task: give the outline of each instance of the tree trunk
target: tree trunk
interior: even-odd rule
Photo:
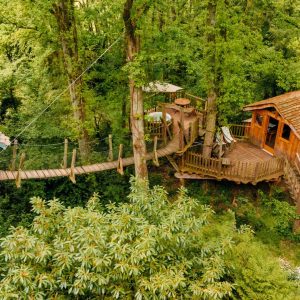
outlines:
[[[148,179],[148,175],[147,164],[145,158],[147,153],[146,148],[144,136],[144,109],[143,102],[142,89],[136,86],[135,80],[131,78],[129,81],[130,92],[131,110],[130,118],[131,122],[131,128],[133,144],[133,149],[135,168],[135,174],[137,178],[142,179]],[[136,32],[136,22],[132,18],[132,12],[134,0],[126,0],[124,5],[123,18],[125,26],[126,53],[128,62],[133,62],[136,56],[140,50],[140,40],[138,35]]]
[[[78,48],[78,39],[75,15],[74,0],[61,0],[53,5],[54,12],[57,22],[62,50],[64,67],[68,78],[70,98],[73,111],[73,115],[78,133],[78,141],[80,153],[84,160],[88,160],[90,150],[89,147],[89,136],[87,131],[85,128],[85,101],[82,95],[82,87],[83,83],[81,78],[77,80],[78,77],[82,72],[79,61]]]
[[[207,49],[206,53],[208,68],[207,77],[208,89],[207,118],[206,131],[204,140],[203,151],[203,156],[210,159],[212,150],[216,128],[217,106],[217,98],[216,61],[216,38],[215,34],[216,12],[216,0],[210,0],[208,4],[207,32]]]
[[[216,127],[216,119],[217,115],[216,106],[216,94],[212,90],[208,96],[207,105],[206,131],[204,140],[203,151],[203,157],[207,158],[211,158],[212,146],[213,146]]]

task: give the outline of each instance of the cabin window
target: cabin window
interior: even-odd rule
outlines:
[[[290,128],[287,124],[284,124],[282,134],[282,138],[286,140],[289,140],[290,138],[291,129]]]
[[[255,119],[255,123],[260,126],[262,126],[263,120],[263,116],[257,113],[256,114]]]

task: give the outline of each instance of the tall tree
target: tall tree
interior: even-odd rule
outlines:
[[[147,164],[145,158],[147,152],[146,147],[144,133],[144,108],[142,91],[142,87],[136,83],[136,79],[132,72],[129,76],[130,97],[131,109],[130,115],[133,146],[133,150],[135,167],[135,174],[137,178],[146,179],[148,178]],[[140,51],[141,44],[140,43],[140,36],[137,30],[137,23],[139,18],[145,13],[147,6],[143,5],[138,9],[134,8],[135,0],[126,0],[124,5],[123,16],[125,27],[125,33],[126,47],[127,61],[132,64],[135,62]]]
[[[216,128],[217,108],[217,93],[216,62],[216,35],[215,30],[216,18],[217,0],[211,0],[208,2],[208,6],[207,13],[208,11],[207,24],[207,51],[206,49],[207,69],[208,69],[207,76],[208,93],[207,106],[206,131],[204,141],[203,152],[203,156],[210,159],[212,150]]]
[[[85,100],[82,93],[82,87],[83,83],[82,78],[78,78],[82,72],[81,65],[79,61],[78,42],[77,26],[76,24],[74,0],[61,0],[53,4],[53,11],[58,25],[59,35],[63,56],[63,61],[69,84],[69,88],[70,98],[73,110],[74,119],[77,125],[79,149],[83,159],[88,159],[89,149],[89,136],[85,126]]]

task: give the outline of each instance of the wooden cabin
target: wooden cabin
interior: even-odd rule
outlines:
[[[286,157],[291,161],[295,161],[296,157],[300,152],[300,91],[295,91],[261,101],[245,106],[244,111],[252,111],[252,120],[249,132],[249,141],[273,155],[281,157],[281,156]]]

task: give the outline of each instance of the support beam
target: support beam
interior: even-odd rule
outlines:
[[[108,161],[113,161],[113,146],[112,139],[112,135],[110,134],[108,139],[109,145],[109,150]]]
[[[123,144],[121,144],[119,145],[119,149],[118,162],[117,171],[119,174],[124,175],[123,162],[122,156],[123,154]]]
[[[159,165],[157,150],[157,143],[158,139],[156,135],[154,138],[153,156],[153,161],[154,165],[158,167]]]
[[[65,170],[67,168],[67,164],[68,148],[68,139],[65,139],[64,144],[64,151],[63,162],[62,166]]]
[[[16,169],[16,159],[17,155],[18,143],[17,139],[15,139],[13,145],[13,147],[12,152],[13,150],[11,164],[10,169],[11,171],[15,171]]]
[[[75,166],[76,156],[76,151],[77,153],[76,149],[73,149],[72,158],[70,170],[70,174],[69,177],[72,182],[73,183],[75,184],[76,183],[75,174],[75,169],[74,171]]]
[[[21,172],[23,168],[25,159],[25,153],[22,153],[20,158],[18,171],[17,173],[16,180],[16,184],[17,188],[20,188],[21,186]]]

